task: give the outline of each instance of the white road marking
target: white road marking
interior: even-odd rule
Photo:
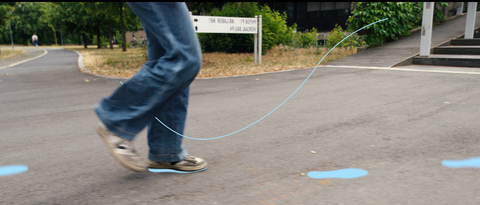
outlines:
[[[480,74],[480,68],[478,72],[456,71],[436,70],[429,70],[417,69],[401,68],[383,67],[379,67],[359,66],[346,66],[326,65],[322,65],[318,67],[326,67],[343,68],[347,68],[366,69],[387,70],[402,71],[421,72],[439,73],[458,74],[471,74],[476,75]],[[474,69],[476,68],[471,68]]]
[[[0,69],[2,69],[16,66],[17,65],[30,61],[44,56],[49,53],[48,52],[47,50],[43,50],[45,51],[44,54],[41,55],[33,58],[29,59],[19,62],[8,65],[9,66],[0,67]]]

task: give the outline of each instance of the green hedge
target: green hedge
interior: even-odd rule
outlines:
[[[365,29],[366,35],[367,33],[365,40],[367,44],[371,46],[380,45],[387,41],[397,40],[401,36],[406,36],[410,35],[409,30],[415,28],[415,25],[420,19],[419,15],[422,11],[416,2],[358,2],[356,9],[352,13],[348,20],[348,31],[353,32],[366,25],[382,19],[388,18],[388,20],[375,24]]]
[[[343,39],[348,36],[338,24],[336,24],[335,27],[330,33],[327,37],[326,42],[326,47],[331,48],[338,44],[341,40],[342,42],[336,47],[345,47],[352,48],[359,47],[363,46],[365,42],[364,43],[363,38],[355,34],[352,35],[348,38],[344,40]]]
[[[317,44],[317,32],[316,28],[312,28],[311,30],[307,30],[304,32],[298,32],[296,31],[297,26],[298,25],[294,24],[292,29],[295,31],[291,36],[291,46],[297,48],[302,48],[315,47]]]

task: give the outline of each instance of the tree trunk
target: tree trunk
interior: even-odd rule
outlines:
[[[122,46],[122,51],[126,51],[126,37],[124,25],[123,14],[123,2],[119,2],[120,8],[120,21],[121,27],[122,43],[123,41]]]
[[[54,33],[55,43],[55,45],[57,45],[57,41],[56,32],[53,28]]]
[[[84,48],[88,48],[87,45],[87,40],[86,35],[84,32],[83,34]]]
[[[97,26],[96,30],[97,28],[97,48],[100,49],[101,49],[101,39],[100,34],[101,36],[100,30],[100,26]]]
[[[111,31],[111,22],[109,18],[108,21],[108,29],[109,41],[110,49],[113,49],[112,32]]]

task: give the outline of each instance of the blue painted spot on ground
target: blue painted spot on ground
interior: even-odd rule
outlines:
[[[194,173],[203,171],[207,169],[208,168],[200,169],[202,170],[192,171],[181,171],[170,169],[154,169],[151,168],[147,169],[151,172],[160,173],[170,173],[168,172],[173,173]]]
[[[308,176],[312,178],[318,179],[323,178],[341,178],[345,179],[356,178],[364,176],[368,174],[368,171],[362,169],[352,168],[346,168],[348,169],[343,169],[331,171],[313,171],[308,173]]]
[[[444,160],[442,161],[442,165],[447,167],[454,168],[480,168],[480,157],[476,157],[478,158],[473,158],[461,160]]]
[[[28,171],[28,167],[24,165],[8,165],[6,166],[1,166],[0,169],[0,177],[1,177],[18,174]]]

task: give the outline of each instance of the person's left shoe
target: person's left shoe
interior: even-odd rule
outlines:
[[[172,169],[182,171],[196,171],[201,170],[207,167],[207,163],[204,159],[188,155],[183,160],[176,162],[158,162],[150,160],[149,159],[148,167],[154,169]]]
[[[146,170],[146,163],[142,160],[140,158],[138,154],[135,149],[133,142],[122,138],[108,130],[103,123],[98,123],[96,130],[101,139],[103,140],[109,152],[114,159],[122,165],[127,168],[134,171],[138,172]]]

